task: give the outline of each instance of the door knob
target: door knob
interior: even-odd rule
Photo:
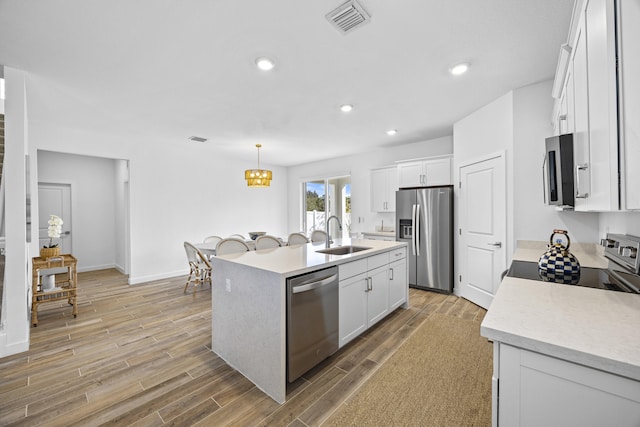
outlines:
[[[496,247],[501,248],[502,244],[502,242],[496,242],[492,243],[488,243],[489,246],[493,246]]]

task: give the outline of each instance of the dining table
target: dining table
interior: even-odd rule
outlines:
[[[194,246],[200,250],[203,254],[209,258],[216,255],[216,250],[217,242],[211,242],[209,243],[194,243]],[[246,243],[250,250],[255,250],[256,246],[255,241],[250,239],[247,239],[243,241]]]

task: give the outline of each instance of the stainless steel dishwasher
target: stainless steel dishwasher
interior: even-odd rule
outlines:
[[[320,362],[338,350],[338,267],[332,267],[287,279],[287,378],[290,383]]]

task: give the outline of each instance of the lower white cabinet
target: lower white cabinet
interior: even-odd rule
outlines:
[[[369,288],[365,292],[367,300],[367,327],[371,326],[386,316],[389,312],[389,291],[388,266],[383,266],[368,272]]]
[[[394,309],[407,302],[408,294],[406,262],[406,247],[359,260],[339,265],[339,346],[341,347],[355,338],[371,326],[385,317]],[[404,290],[400,287],[404,281]]]
[[[529,351],[494,341],[494,387],[493,394],[494,426],[578,426],[582,427],[597,426],[640,426],[640,382],[553,357]]]
[[[341,347],[359,335],[367,329],[367,306],[368,302],[367,297],[366,290],[368,282],[366,272],[339,281],[339,346]]]
[[[405,251],[403,258],[393,261],[389,265],[389,309],[392,311],[403,304],[407,301],[407,291],[408,287],[406,253]]]

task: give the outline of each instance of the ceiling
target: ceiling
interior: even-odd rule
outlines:
[[[207,138],[209,150],[255,159],[255,143],[262,143],[261,160],[268,164],[287,166],[452,135],[452,124],[512,89],[553,78],[560,46],[567,39],[574,0],[358,0],[370,15],[372,20],[349,34],[341,34],[324,17],[344,0],[236,0],[232,1],[196,0],[50,0],[0,0],[0,64],[24,70],[36,91],[29,92],[29,120],[52,121],[65,128],[95,131],[158,146],[196,144],[186,139],[193,135]],[[255,58],[268,55],[277,62],[269,73],[256,69]],[[447,72],[452,65],[462,61],[472,63],[468,73],[455,77]],[[355,106],[347,115],[338,108],[345,103]],[[392,137],[385,133],[391,127],[399,131]]]

